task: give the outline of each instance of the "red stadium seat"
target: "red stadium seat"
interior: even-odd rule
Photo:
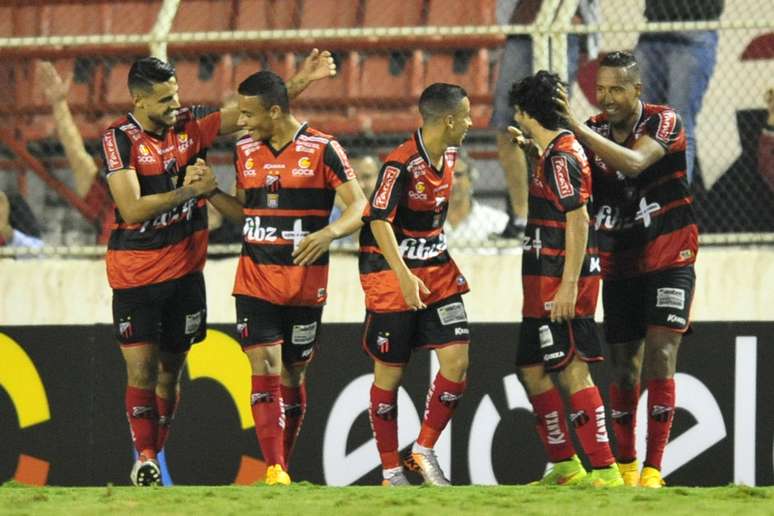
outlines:
[[[119,61],[112,64],[106,68],[105,74],[104,93],[102,102],[104,109],[113,112],[122,112],[131,108],[131,100],[127,85],[128,72],[131,66],[131,61]]]
[[[356,96],[357,91],[358,67],[359,55],[353,51],[344,55],[337,68],[337,74],[335,78],[316,81],[307,88],[299,99],[299,104],[315,106],[323,109],[337,107],[348,104],[351,97]]]
[[[294,73],[295,69],[295,56],[291,53],[269,53],[259,56],[239,56],[234,58],[231,90],[235,92],[240,82],[250,75],[264,69],[270,70],[276,73],[286,80],[290,78]]]
[[[272,28],[273,15],[272,0],[239,0],[237,4],[237,14],[235,20],[235,30],[267,30]]]
[[[124,34],[149,33],[152,29],[157,19],[161,5],[161,0],[123,0],[119,2],[110,1],[104,6],[105,20],[104,32],[107,34]]]
[[[14,31],[13,8],[5,6],[0,7],[0,37],[10,37],[14,35]]]
[[[229,92],[230,74],[225,70],[231,66],[225,63],[222,58],[215,61],[201,61],[197,59],[187,60],[175,59],[176,74],[179,87],[180,102],[184,105],[205,104],[217,107],[221,105],[223,98]]]
[[[43,6],[44,15],[42,29],[42,35],[75,35],[98,34],[103,32],[102,4],[97,3],[57,3]]]
[[[15,5],[9,8],[11,15],[10,17],[13,36],[33,36],[40,35],[41,31],[42,7],[34,5]]]
[[[487,49],[470,49],[471,54],[464,54],[459,51],[455,53],[449,52],[434,52],[430,55],[425,72],[427,78],[443,78],[444,81],[460,85],[465,88],[471,98],[477,100],[490,95],[490,77],[489,54]]]
[[[422,17],[424,4],[423,0],[410,0],[396,1],[374,0],[364,0],[364,14],[362,26],[367,27],[387,27],[410,26],[420,26],[422,23]]]
[[[181,2],[173,23],[172,32],[220,31],[224,31],[231,30],[232,24],[231,16],[232,14],[232,5],[231,1],[225,0],[186,0]]]
[[[428,0],[428,13],[427,24],[435,26],[485,25],[496,24],[495,12],[496,0],[481,0],[477,1],[463,0]]]
[[[359,0],[304,0],[301,14],[300,25],[301,28],[323,28],[354,27],[358,24]]]
[[[65,80],[72,78],[68,95],[68,103],[73,111],[97,108],[92,100],[98,81],[96,76],[99,72],[97,67],[92,71],[90,76],[74,78],[76,62],[75,58],[65,58],[52,61],[61,77]],[[18,64],[16,71],[17,75],[16,109],[20,111],[50,112],[51,107],[44,95],[42,86],[37,79],[35,59]]]
[[[378,53],[370,53],[361,60],[359,85],[355,97],[362,103],[379,105],[384,103],[399,104],[405,104],[413,102],[418,97],[421,90],[423,77],[422,73],[422,56],[421,51],[415,50],[405,54],[405,62],[400,54]]]

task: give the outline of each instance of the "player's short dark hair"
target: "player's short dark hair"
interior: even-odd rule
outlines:
[[[265,108],[269,108],[275,105],[279,106],[283,112],[289,112],[289,99],[286,85],[280,76],[268,70],[264,70],[251,75],[241,82],[238,88],[238,94],[246,96],[256,96],[260,98]]]
[[[166,82],[175,76],[176,72],[174,66],[155,57],[144,57],[134,62],[131,67],[128,76],[128,86],[131,94],[137,91],[149,92],[155,84]]]
[[[630,52],[626,51],[614,51],[604,56],[600,62],[600,67],[604,67],[621,68],[625,69],[628,78],[635,82],[640,82],[640,73],[639,66],[634,55]]]
[[[509,104],[517,107],[539,122],[545,129],[554,130],[564,126],[564,120],[557,111],[557,106],[554,100],[557,94],[559,87],[562,83],[557,74],[542,70],[533,75],[525,78],[519,82],[513,84],[509,92]]]
[[[461,101],[468,96],[466,90],[457,85],[445,83],[434,83],[427,87],[422,93],[419,100],[419,110],[423,120],[428,121],[434,120],[454,113],[458,108]]]

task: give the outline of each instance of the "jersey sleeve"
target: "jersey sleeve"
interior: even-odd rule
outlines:
[[[241,158],[241,154],[239,151],[239,145],[234,148],[233,159],[235,174],[235,178],[236,188],[244,190],[245,188],[243,181],[243,161]]]
[[[587,181],[584,181],[582,166],[576,157],[571,154],[562,152],[553,152],[544,160],[544,173],[553,197],[552,202],[562,212],[572,211],[586,204],[590,195]]]
[[[682,121],[678,114],[670,109],[652,114],[645,122],[645,133],[658,142],[668,153],[673,151],[680,150],[678,147],[684,147],[685,143],[685,134]]]
[[[346,182],[357,178],[350,164],[348,157],[339,142],[335,140],[331,140],[327,146],[323,157],[325,180],[327,185],[334,189]]]
[[[221,114],[219,109],[209,106],[197,105],[188,108],[190,122],[196,124],[200,136],[199,149],[200,152],[208,148],[213,144],[219,133],[221,125]]]
[[[128,168],[135,168],[131,160],[132,148],[132,143],[129,137],[120,129],[110,128],[103,134],[102,141],[102,152],[103,162],[105,166],[105,176],[107,177],[114,172]]]
[[[383,166],[378,176],[374,191],[371,196],[369,204],[367,205],[363,215],[363,221],[367,223],[373,220],[384,220],[391,223],[395,217],[400,199],[406,182],[407,172],[403,164],[396,162],[386,162]]]

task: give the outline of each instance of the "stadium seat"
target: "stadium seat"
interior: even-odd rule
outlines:
[[[172,26],[172,32],[222,31],[231,30],[232,24],[232,2],[223,0],[184,0],[180,5]]]
[[[128,74],[132,60],[118,61],[105,65],[105,74],[104,91],[100,103],[105,110],[112,112],[123,112],[131,108],[131,100],[127,85]]]
[[[102,7],[100,3],[85,2],[83,3],[60,3],[45,5],[43,9],[42,35],[75,35],[98,34],[103,33],[104,24]]]
[[[233,69],[231,87],[232,92],[236,90],[240,82],[253,73],[266,69],[273,71],[282,77],[287,80],[294,74],[295,68],[295,57],[292,53],[276,52],[268,52],[268,53],[257,55],[238,55],[233,57]]]
[[[362,26],[367,27],[388,27],[411,26],[420,26],[422,23],[422,17],[424,4],[423,0],[383,1],[385,0],[364,0],[364,13]]]
[[[124,0],[120,2],[108,2],[105,6],[105,19],[104,32],[108,34],[120,34],[149,33],[152,29],[157,19],[161,5],[161,0],[155,0],[151,1],[145,0]]]
[[[443,78],[444,81],[460,85],[465,88],[472,100],[479,101],[489,97],[490,91],[490,76],[489,53],[487,49],[471,49],[467,51],[459,50],[452,52],[432,52],[429,57],[426,66],[425,76],[429,78]]]
[[[463,0],[428,0],[428,13],[427,24],[435,26],[483,25],[490,25],[496,23],[495,12],[496,0],[481,0],[477,1]]]
[[[237,4],[237,11],[235,19],[235,30],[267,30],[272,28],[273,14],[272,4],[271,0],[239,0]]]
[[[0,6],[0,37],[10,37],[14,35],[14,31],[13,8],[6,6]]]
[[[183,105],[204,104],[217,107],[221,105],[224,95],[228,94],[230,83],[230,63],[225,63],[223,59],[212,59],[208,56],[201,56],[197,59],[174,59],[179,87],[180,100]]]
[[[387,104],[398,104],[403,105],[413,102],[421,92],[423,76],[422,71],[422,53],[418,50],[413,51],[386,53],[372,53],[365,55],[362,59],[359,72],[358,90],[355,94],[355,98],[362,104],[382,105]]]
[[[359,56],[356,52],[352,51],[344,54],[338,54],[342,57],[337,60],[337,74],[335,78],[316,81],[307,88],[299,99],[299,104],[308,105],[322,108],[337,107],[348,104],[351,97],[355,97],[357,92],[358,66]]]
[[[326,28],[353,27],[357,26],[359,9],[359,0],[303,0],[303,6],[300,21],[300,28],[310,29],[315,28]]]
[[[97,66],[86,70],[80,69],[76,74],[76,66],[82,66],[90,61],[80,61],[74,58],[61,58],[53,61],[54,66],[61,77],[65,80],[72,78],[68,95],[68,103],[73,111],[94,108],[92,100],[98,81],[97,74],[101,73]],[[26,86],[17,88],[16,99],[16,109],[25,112],[50,112],[50,106],[44,95],[42,86],[37,79],[35,59],[18,63],[16,70],[17,76],[17,84]]]
[[[6,23],[10,22],[11,33],[7,35],[18,36],[33,36],[40,35],[42,12],[42,7],[34,5],[14,5],[10,7],[3,7],[3,12]]]

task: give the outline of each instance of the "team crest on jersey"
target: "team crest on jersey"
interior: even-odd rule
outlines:
[[[129,318],[119,320],[119,333],[123,338],[127,339],[133,336],[133,325],[131,321],[131,317],[127,317]]]
[[[379,332],[376,338],[376,343],[380,353],[384,354],[389,352],[390,346],[390,342],[389,338],[390,334],[389,332]]]
[[[554,177],[557,186],[557,190],[560,198],[564,198],[571,197],[574,193],[574,188],[570,179],[568,160],[562,156],[553,156],[551,160]]]
[[[267,207],[272,208],[279,208],[279,193],[281,185],[280,182],[280,176],[273,173],[271,173],[266,175],[265,188],[267,195]]]

